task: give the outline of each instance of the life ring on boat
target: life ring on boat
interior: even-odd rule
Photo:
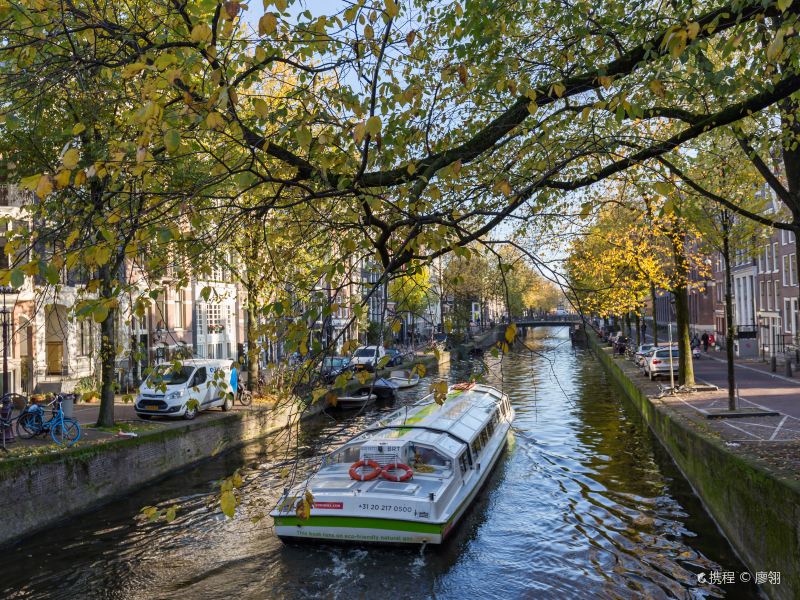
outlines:
[[[382,471],[381,466],[376,462],[372,460],[359,460],[351,465],[349,472],[351,478],[357,481],[369,481],[376,478]],[[371,467],[372,471],[362,475],[357,470],[366,466]]]
[[[383,467],[381,471],[381,476],[389,481],[398,482],[402,482],[406,481],[412,477],[414,473],[411,467],[402,463],[395,463],[393,464],[388,464]],[[406,471],[401,475],[394,475],[390,471],[401,470]]]

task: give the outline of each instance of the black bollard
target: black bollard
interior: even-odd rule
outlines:
[[[771,358],[771,372],[775,373],[776,371],[777,373],[777,359],[775,355],[774,354]]]
[[[791,362],[788,358],[785,364],[785,376],[791,378],[792,376],[792,369]]]

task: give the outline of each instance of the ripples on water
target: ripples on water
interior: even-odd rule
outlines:
[[[309,473],[325,448],[334,447],[392,407],[372,407],[365,415],[346,415],[303,426],[297,446],[282,435],[202,465],[49,531],[6,551],[0,567],[0,596],[8,598],[107,598],[111,599],[178,598],[511,598],[757,598],[752,586],[697,587],[697,572],[744,570],[664,451],[658,446],[636,413],[607,381],[594,358],[570,347],[565,331],[554,328],[529,333],[525,346],[503,360],[487,358],[487,380],[508,392],[516,409],[513,440],[479,500],[443,548],[407,549],[282,545],[272,534],[269,517],[259,520],[287,484],[280,471],[297,462],[299,476]],[[235,519],[227,521],[215,508],[214,483],[241,465],[248,484],[246,498]],[[145,522],[137,513],[143,505],[168,506],[179,503],[178,518],[170,524]],[[450,380],[459,381],[477,365],[455,363],[449,371]],[[399,401],[411,402],[427,389],[427,380]],[[286,449],[300,449],[287,457]]]

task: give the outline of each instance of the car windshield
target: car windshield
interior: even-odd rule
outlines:
[[[670,351],[668,350],[658,350],[660,351],[656,352],[656,357],[660,358],[664,358],[669,357]],[[672,356],[674,357],[678,357],[679,355],[679,350],[677,349],[672,349]]]
[[[392,356],[397,355],[401,352],[400,351],[394,348],[388,348],[386,351],[386,353],[392,355]]]
[[[150,386],[164,385],[177,385],[185,383],[188,381],[195,367],[187,366],[183,366],[175,370],[172,365],[160,365],[148,376],[147,381]]]
[[[447,339],[447,334],[441,333],[436,333],[438,334],[434,334],[434,339],[438,341],[443,341]]]
[[[323,364],[323,368],[335,368],[343,366],[345,363],[346,359],[340,357],[336,357],[332,358],[324,358]]]
[[[373,348],[363,348],[356,350],[354,356],[359,357],[372,357],[376,355],[376,350]]]

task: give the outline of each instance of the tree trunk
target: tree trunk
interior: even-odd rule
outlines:
[[[118,309],[114,306],[108,310],[107,314],[101,323],[100,363],[101,369],[101,380],[100,403],[97,426],[110,427],[114,425],[114,382],[117,345],[115,323]],[[112,299],[113,295],[112,271],[110,265],[107,264],[100,268],[101,292],[100,299]]]
[[[679,351],[679,360],[678,383],[682,386],[694,386],[695,382],[692,359],[692,353],[689,326],[688,290],[686,285],[682,284],[674,288],[675,307],[677,331],[677,340]]]
[[[722,216],[722,224],[723,258],[725,265],[725,309],[726,331],[726,353],[728,388],[728,409],[734,412],[737,408],[733,338],[734,339],[733,305],[732,288],[732,275],[730,263],[729,215],[726,209]]]
[[[259,361],[260,350],[258,340],[258,321],[257,312],[250,292],[248,289],[248,298],[246,307],[247,323],[247,351],[248,363],[247,367],[248,385],[250,389],[254,389],[258,382],[260,366]]]
[[[652,307],[652,318],[653,322],[652,326],[653,332],[652,330],[653,341],[656,346],[658,345],[658,327],[656,307],[656,292],[654,283],[650,282],[650,288]]]
[[[676,225],[671,238],[673,257],[677,281],[673,291],[675,306],[677,333],[677,340],[679,352],[679,362],[678,383],[682,386],[694,386],[695,382],[693,369],[689,322],[688,280],[689,272],[685,254],[685,232]]]

